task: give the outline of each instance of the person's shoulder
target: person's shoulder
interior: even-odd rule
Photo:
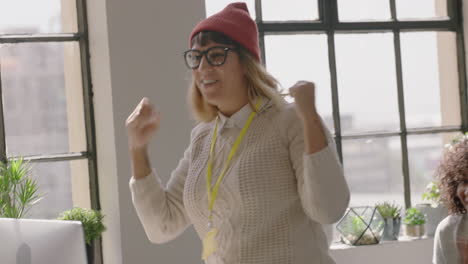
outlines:
[[[276,122],[278,122],[282,124],[294,122],[299,121],[299,119],[296,113],[295,107],[295,103],[286,103],[281,107],[275,107],[270,116]]]
[[[462,214],[452,214],[450,215],[449,215],[442,220],[441,223],[448,225],[457,224],[462,220],[463,216]]]
[[[280,107],[275,106],[268,110],[264,117],[268,119],[272,129],[283,141],[286,145],[289,139],[295,135],[302,133],[302,123],[296,113],[295,107],[295,103],[286,103]]]
[[[451,230],[453,230],[461,220],[462,219],[462,215],[449,215],[440,222],[439,223],[437,227],[436,232],[440,233],[444,233],[451,232]]]
[[[198,123],[192,128],[191,133],[191,140],[194,141],[208,134],[211,130],[213,126],[214,122],[215,121],[210,121],[212,122],[200,122]]]

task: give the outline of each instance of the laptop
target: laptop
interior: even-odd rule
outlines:
[[[20,219],[0,218],[0,263],[6,264],[87,264],[86,252],[84,238],[84,234],[81,222],[77,221],[44,220],[40,219]]]

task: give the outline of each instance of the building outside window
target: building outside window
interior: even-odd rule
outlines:
[[[38,181],[39,193],[44,194],[44,199],[33,206],[27,218],[55,219],[63,211],[77,206],[87,208],[100,209],[97,187],[96,162],[92,100],[92,89],[89,71],[89,64],[85,0],[45,0],[41,1],[27,0],[16,1],[0,0],[0,106],[0,159],[4,162],[8,159],[23,157],[32,165],[32,176]],[[101,252],[98,244],[97,251]]]
[[[295,0],[286,2],[277,0],[251,0],[246,2],[259,27],[263,60],[268,71],[279,80],[285,92],[298,80],[307,80],[316,83],[317,107],[327,126],[334,134],[351,192],[350,206],[371,205],[384,201],[394,201],[406,208],[421,202],[425,187],[432,179],[444,145],[457,135],[467,131],[468,124],[462,23],[460,18],[461,0],[361,0],[357,1],[339,0]],[[232,1],[206,0],[207,16],[215,13]]]

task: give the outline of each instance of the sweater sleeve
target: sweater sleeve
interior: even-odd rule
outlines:
[[[129,183],[132,197],[132,201],[138,216],[150,241],[158,244],[167,242],[174,239],[182,233],[190,224],[183,202],[183,193],[186,176],[188,172],[190,159],[191,145],[186,150],[183,157],[179,162],[177,167],[171,174],[168,184],[164,187],[161,182],[160,178],[155,170],[149,175],[141,179],[137,180],[132,176]]]
[[[345,179],[343,169],[338,157],[334,140],[330,133],[322,121],[322,125],[327,138],[328,145],[323,149],[313,154],[305,154],[304,149],[304,134],[302,122],[297,116],[294,109],[289,108],[287,111],[289,125],[285,126],[287,131],[289,151],[292,164],[297,180],[297,186],[300,198],[304,209],[307,215],[313,220],[322,224],[331,224],[337,222],[343,215],[349,204],[350,196],[349,188]]]

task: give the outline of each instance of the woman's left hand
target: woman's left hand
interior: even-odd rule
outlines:
[[[316,119],[318,115],[316,110],[315,99],[315,84],[311,82],[305,81],[299,81],[289,89],[290,95],[294,98],[295,102],[295,108],[298,116],[303,120],[310,118]]]

